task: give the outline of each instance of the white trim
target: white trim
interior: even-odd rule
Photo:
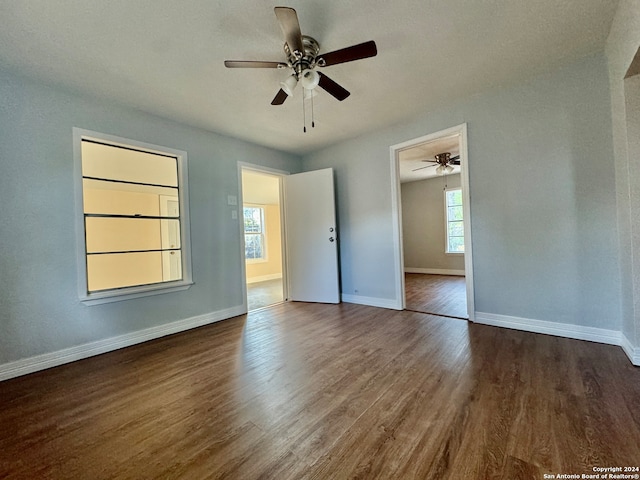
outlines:
[[[258,283],[259,282],[280,279],[283,277],[282,273],[274,273],[276,274],[271,274],[252,277],[247,277],[246,282],[248,284]]]
[[[467,312],[469,321],[474,322],[475,308],[472,247],[469,182],[469,162],[467,136],[467,123],[463,124],[414,139],[390,146],[392,223],[394,243],[393,248],[393,253],[395,268],[396,297],[395,301],[403,310],[406,306],[404,276],[404,263],[402,229],[401,196],[398,159],[399,152],[408,148],[441,138],[458,135],[459,140],[461,164],[461,185],[463,196],[464,231],[465,243],[465,254],[464,254],[466,278]]]
[[[289,175],[290,171],[281,170],[241,161],[237,161],[237,165],[239,206],[243,205],[243,199],[242,174],[243,169],[259,173],[272,175],[279,178],[279,201],[281,224],[281,247],[283,290],[283,299],[288,300],[288,279],[286,275],[287,268],[286,245],[286,237],[285,233],[286,225],[286,219],[284,213],[284,195],[283,180],[284,176]],[[241,259],[241,270],[242,290],[243,306],[246,312],[248,310],[246,265],[244,235],[243,215],[237,214],[240,241]]]
[[[405,267],[403,271],[406,273],[430,274],[439,275],[464,276],[465,276],[465,270],[438,269],[429,268],[411,267]]]
[[[624,334],[621,334],[621,341],[620,345],[625,353],[629,358],[631,360],[632,364],[636,366],[640,366],[640,347],[634,347],[629,340]]]
[[[341,296],[343,302],[370,306],[389,309],[399,310],[403,310],[404,307],[395,299],[385,299],[373,297],[369,297],[357,295],[345,294],[343,293]]]
[[[209,324],[247,313],[246,307],[241,305],[226,309],[175,321],[165,324],[121,335],[76,346],[15,361],[0,365],[0,381],[24,375],[112,351]]]
[[[78,296],[83,305],[95,305],[184,290],[188,289],[193,283],[192,275],[188,181],[188,161],[187,152],[167,147],[155,145],[134,140],[84,129],[72,126],[74,166],[76,237]],[[180,229],[182,262],[182,279],[172,282],[161,282],[150,285],[142,285],[89,293],[87,291],[87,268],[84,215],[81,143],[83,139],[101,142],[117,146],[132,147],[150,153],[175,156],[178,167],[178,176],[180,215],[181,225]]]
[[[611,330],[570,324],[523,318],[489,313],[476,312],[476,323],[532,332],[582,340],[585,340],[614,345],[620,345],[621,339],[621,332],[615,330]]]
[[[545,321],[495,314],[476,312],[475,319],[476,323],[536,333],[546,334],[556,336],[613,345],[620,346],[628,357],[633,365],[640,366],[640,348],[635,348],[622,332],[613,330],[570,324]]]

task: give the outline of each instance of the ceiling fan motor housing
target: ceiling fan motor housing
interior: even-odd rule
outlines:
[[[303,52],[292,52],[287,42],[284,45],[284,50],[288,60],[296,75],[299,79],[303,71],[308,70],[312,70],[317,65],[322,66],[320,62],[315,62],[320,49],[319,43],[313,38],[306,35],[302,35]]]

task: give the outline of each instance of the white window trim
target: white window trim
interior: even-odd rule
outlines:
[[[86,305],[95,305],[185,290],[193,284],[192,274],[190,230],[189,210],[187,152],[88,130],[73,127],[73,144],[76,224],[76,238],[78,289],[78,295],[81,302]],[[183,278],[179,280],[149,285],[127,287],[90,293],[87,290],[87,266],[85,238],[81,146],[82,140],[91,140],[123,147],[134,147],[147,152],[175,156],[177,160],[181,227],[181,246]]]
[[[445,189],[443,194],[444,198],[444,204],[445,236],[445,255],[461,256],[465,256],[465,252],[455,252],[449,251],[449,231],[448,229],[449,225],[448,212],[447,195],[446,195],[448,191],[459,190],[462,192],[462,187],[451,187]],[[464,213],[464,198],[462,199],[463,213],[463,226],[465,222]]]
[[[262,230],[261,234],[263,242],[263,257],[255,259],[250,259],[245,257],[246,263],[251,264],[267,263],[269,261],[268,258],[267,238],[266,229],[266,210],[265,205],[246,203],[241,207],[246,208],[260,208],[262,212]],[[243,235],[248,234],[244,230],[244,211],[243,214]],[[243,236],[243,244],[245,243]]]

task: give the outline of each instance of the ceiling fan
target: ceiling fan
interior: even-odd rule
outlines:
[[[448,152],[438,154],[434,155],[434,160],[429,159],[421,160],[422,162],[428,162],[433,164],[414,169],[411,171],[416,171],[435,166],[437,166],[436,171],[437,174],[446,173],[451,173],[453,170],[453,166],[460,165],[460,155],[453,156]]]
[[[313,89],[318,86],[340,101],[344,101],[351,93],[323,73],[317,71],[315,67],[325,67],[375,56],[377,52],[375,41],[369,41],[320,55],[320,45],[313,37],[302,35],[296,11],[289,7],[275,7],[274,11],[285,38],[284,51],[286,58],[286,62],[266,61],[234,61],[228,60],[223,63],[228,68],[267,68],[292,69],[291,75],[280,84],[281,88],[272,100],[271,105],[282,105],[288,96],[292,95],[297,83],[301,83],[304,88],[303,98],[314,95]]]

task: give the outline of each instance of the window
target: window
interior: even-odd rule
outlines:
[[[79,196],[78,200],[80,287],[80,298],[87,303],[101,303],[187,288],[191,283],[190,269],[188,207],[186,191],[186,153],[82,130],[74,129]]]
[[[463,218],[462,189],[451,189],[445,191],[446,225],[446,253],[464,253],[464,227]]]
[[[244,224],[245,250],[245,260],[254,261],[266,260],[265,236],[264,227],[264,210],[262,207],[244,206],[243,210]]]

